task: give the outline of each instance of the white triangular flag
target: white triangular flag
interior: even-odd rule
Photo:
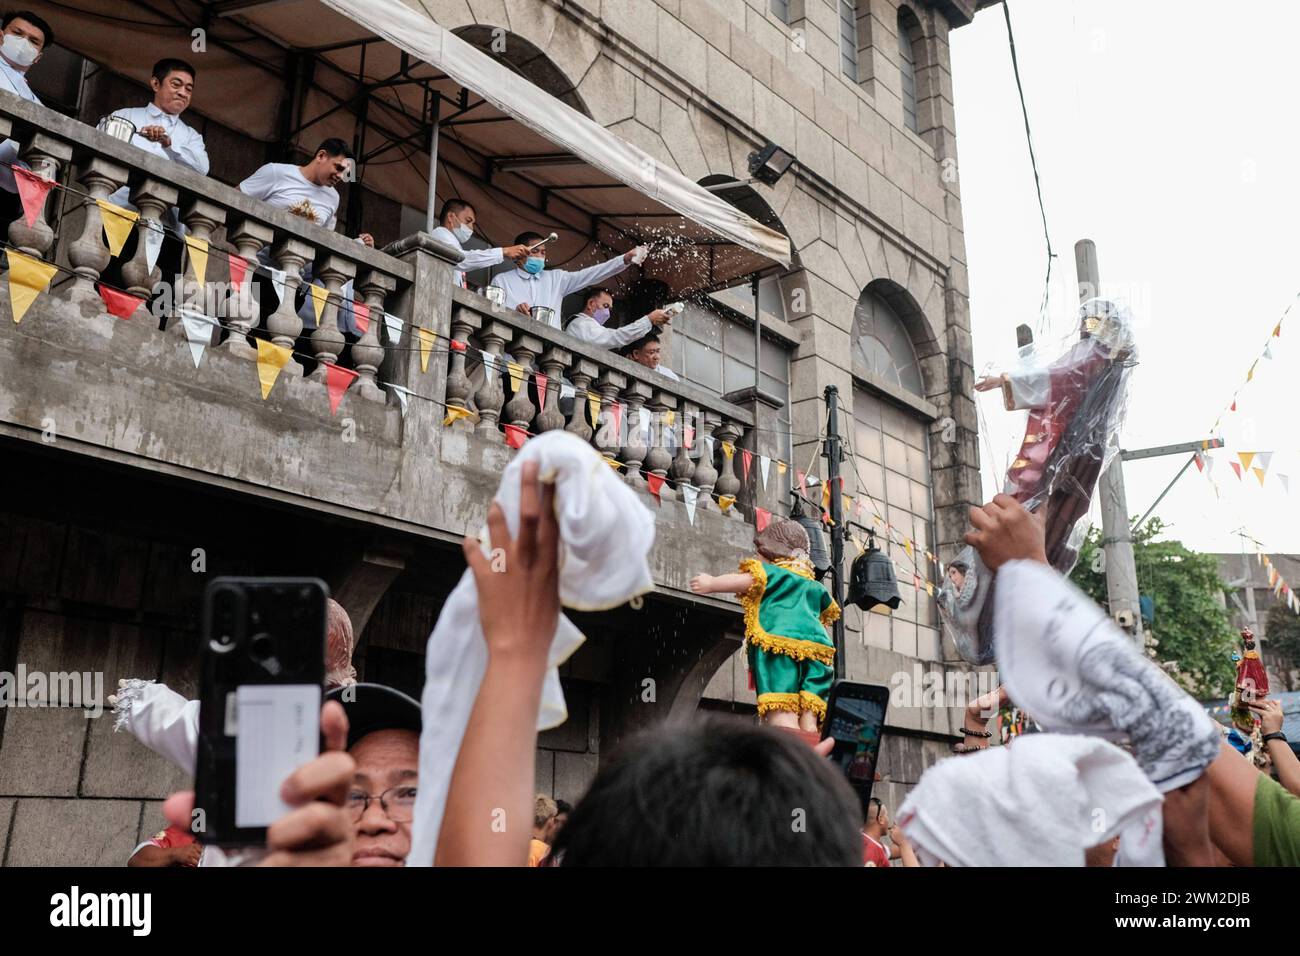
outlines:
[[[763,490],[766,490],[768,483],[768,476],[771,463],[771,457],[760,455],[760,472]]]
[[[575,386],[566,382],[562,382],[560,387],[559,396],[559,400],[562,401],[568,398],[574,398],[576,395],[576,391]]]
[[[1212,470],[1215,462],[1214,458],[1208,455],[1204,455],[1203,458],[1205,466],[1205,472],[1208,478],[1211,476]]]
[[[391,385],[389,386],[397,397],[399,402],[400,410],[402,417],[405,417],[408,409],[408,400],[407,391],[403,386]]]
[[[273,287],[278,299],[282,302],[285,298],[286,292],[286,274],[284,270],[271,267],[267,267],[270,278],[273,284]]]
[[[400,344],[403,320],[396,316],[385,312],[384,317],[384,323],[388,333],[389,342],[392,346]]]
[[[1263,354],[1263,357],[1270,360],[1273,358],[1270,346],[1266,344]]]
[[[191,352],[195,367],[199,367],[201,358],[207,345],[211,343],[213,332],[216,325],[216,320],[201,313],[182,309],[180,315],[182,324]]]
[[[714,449],[714,438],[710,435],[704,436],[704,441],[707,449],[708,461],[712,462],[715,454]]]
[[[646,430],[650,429],[652,418],[650,411],[644,407],[640,407],[638,410],[639,425],[641,429]]]
[[[152,272],[156,265],[165,236],[163,226],[153,218],[144,220],[146,226],[144,236],[147,272]]]
[[[691,485],[683,484],[679,486],[687,514],[689,523],[693,525],[699,490]]]
[[[1277,473],[1276,478],[1283,484],[1284,492],[1289,493],[1289,476],[1282,473]]]
[[[484,365],[485,375],[489,376],[495,373],[495,359],[493,353],[485,351],[481,352],[483,367]]]

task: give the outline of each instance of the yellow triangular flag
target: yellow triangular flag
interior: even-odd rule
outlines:
[[[599,423],[601,407],[601,402],[599,394],[588,391],[587,396],[591,422],[594,427],[598,427]]]
[[[290,349],[259,338],[256,343],[258,355],[257,366],[262,398],[266,399],[281,371],[291,358],[292,353]]]
[[[668,410],[663,413],[663,424],[671,427],[675,422],[676,412],[672,410]]]
[[[1253,379],[1253,375],[1257,362],[1253,363],[1248,372],[1246,380],[1248,382]]]
[[[910,539],[905,537],[903,542],[905,551],[910,559],[914,557],[912,541]]]
[[[846,494],[842,494],[842,505],[843,513],[847,516],[851,511],[851,506],[852,500],[850,496]]]
[[[1265,473],[1263,469],[1259,468],[1255,468],[1251,470],[1257,477],[1262,487],[1264,483],[1265,477]]]
[[[610,465],[616,471],[622,467],[622,463],[615,459],[609,457],[605,457],[604,459],[606,463]]]
[[[722,449],[725,456],[728,460],[732,459],[734,454],[734,445],[730,442],[723,441],[721,444]]]
[[[448,427],[458,420],[466,418],[476,418],[475,414],[467,408],[456,406],[447,406],[447,410],[443,422],[444,427]]]
[[[32,303],[40,293],[46,291],[52,278],[58,270],[57,266],[16,251],[10,248],[7,252],[8,262],[8,282],[14,323],[19,323]]]
[[[98,198],[96,202],[100,210],[103,228],[111,254],[115,256],[121,255],[124,245],[138,218],[139,214]]]
[[[822,484],[822,498],[823,508],[829,512],[830,508],[831,494],[829,481],[824,481]]]
[[[206,268],[208,256],[208,242],[204,239],[187,235],[184,240],[189,253],[190,262],[196,281],[201,285],[205,282]]]
[[[777,464],[778,475],[784,476],[786,472],[788,467],[787,463],[778,460],[776,464]]]
[[[1256,454],[1255,452],[1239,452],[1238,456],[1241,461],[1243,468],[1249,470],[1251,466],[1251,462]]]
[[[507,363],[507,368],[511,385],[512,391],[519,392],[521,388],[523,379],[524,371],[523,367],[515,362],[511,361]]]
[[[308,284],[307,290],[311,299],[314,314],[317,325],[319,326],[323,312],[324,307],[328,298],[328,291],[325,287],[314,284]]]
[[[925,582],[926,591],[929,596],[933,596],[934,591],[932,583],[929,581]]]
[[[725,513],[734,505],[736,498],[734,495],[723,495],[719,497],[718,502],[721,510]]]
[[[435,337],[433,332],[424,328],[416,328],[419,336],[420,359],[421,369],[422,373],[427,372],[429,357]]]

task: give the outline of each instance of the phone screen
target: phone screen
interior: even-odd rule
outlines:
[[[888,688],[841,681],[831,693],[824,735],[836,740],[829,759],[839,767],[858,794],[864,809],[870,799],[880,752],[881,738],[888,699]]]

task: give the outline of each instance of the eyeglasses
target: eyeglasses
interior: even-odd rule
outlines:
[[[355,823],[363,817],[372,801],[378,801],[387,817],[395,823],[408,822],[412,820],[418,787],[409,783],[390,788],[377,796],[373,796],[361,790],[350,790],[346,798],[346,806]]]

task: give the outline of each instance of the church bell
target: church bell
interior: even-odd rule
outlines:
[[[891,610],[897,609],[901,602],[893,561],[875,546],[874,532],[869,531],[869,547],[857,556],[851,567],[847,604],[856,605],[866,612],[877,605],[884,605]]]

